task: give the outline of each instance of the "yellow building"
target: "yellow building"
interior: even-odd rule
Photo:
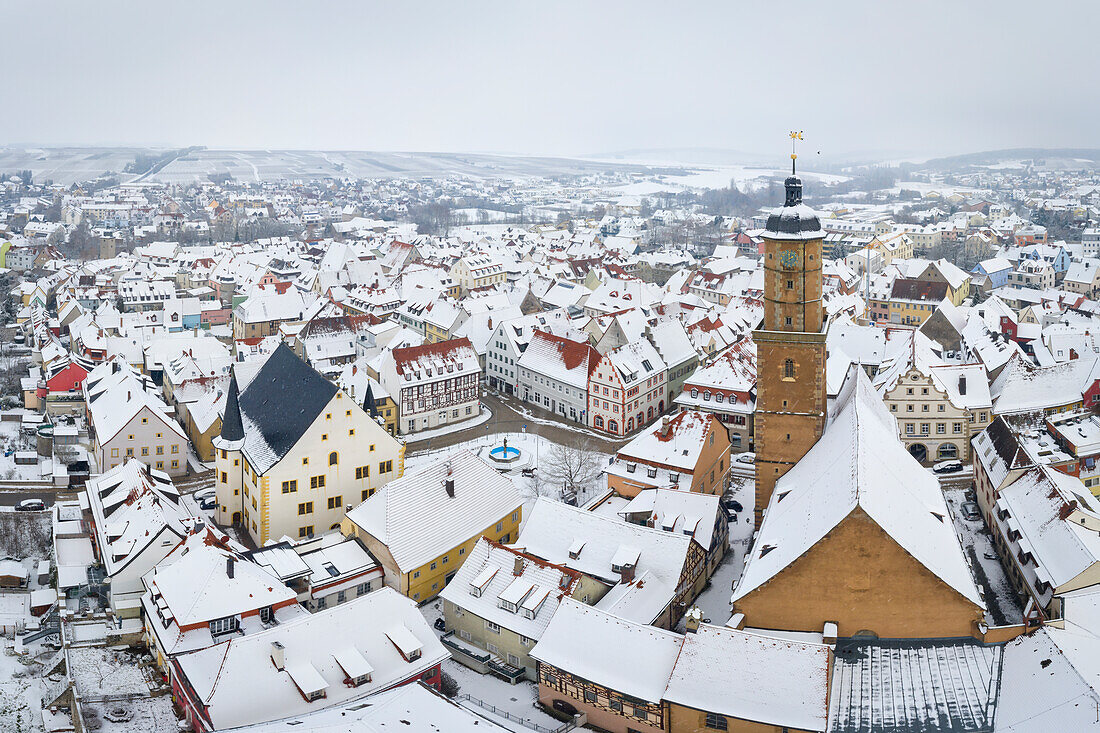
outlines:
[[[522,498],[511,481],[472,452],[459,450],[414,473],[393,481],[348,512],[341,528],[345,535],[357,537],[384,567],[387,584],[417,602],[432,600],[453,577],[481,536],[506,545],[517,538],[521,516]]]
[[[489,255],[471,255],[459,259],[451,268],[450,275],[460,287],[462,293],[503,283],[506,279],[506,274],[501,263]]]
[[[283,536],[304,537],[340,527],[347,508],[366,499],[388,482],[402,476],[405,445],[393,437],[355,401],[305,363],[282,343],[238,394],[238,375],[231,380],[220,434],[214,441],[219,524],[243,526],[258,545]]]

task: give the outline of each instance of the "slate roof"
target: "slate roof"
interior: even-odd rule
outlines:
[[[220,436],[224,441],[237,441],[244,438],[244,434],[239,405],[239,392],[235,374],[230,380]]]
[[[290,451],[336,393],[337,387],[300,359],[285,343],[281,343],[251,380],[238,399],[245,441],[243,451],[257,473],[264,473]]]

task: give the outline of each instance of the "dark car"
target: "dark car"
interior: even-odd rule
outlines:
[[[734,512],[738,513],[743,511],[743,507],[740,502],[732,498],[728,498],[723,501],[724,506],[728,509]]]
[[[435,620],[433,624],[434,628],[440,631],[445,631],[446,629],[445,618],[440,617]]]
[[[22,501],[15,507],[15,511],[42,511],[46,509],[45,503],[40,499],[28,499]]]

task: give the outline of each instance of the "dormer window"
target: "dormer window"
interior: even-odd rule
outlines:
[[[637,465],[636,463],[627,463],[627,472],[629,473],[633,473],[636,471]]]
[[[650,478],[656,478],[657,472],[657,467],[649,467],[647,470],[647,476]]]

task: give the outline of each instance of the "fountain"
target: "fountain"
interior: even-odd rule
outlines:
[[[505,436],[502,441],[502,445],[493,447],[489,451],[489,456],[492,461],[499,464],[513,464],[520,459],[521,451],[517,448],[509,445]]]

